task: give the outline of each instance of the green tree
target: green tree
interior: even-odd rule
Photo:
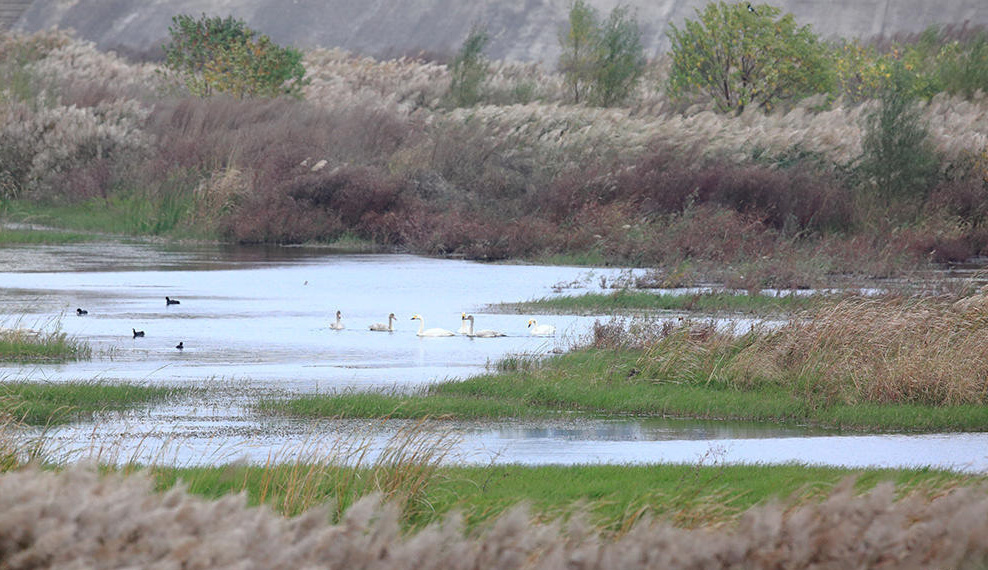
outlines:
[[[644,71],[645,61],[641,39],[641,32],[633,13],[625,6],[616,6],[605,21],[601,22],[595,10],[583,0],[574,0],[570,7],[568,25],[559,35],[560,46],[562,50],[558,64],[575,103],[589,101],[595,104],[606,106],[618,103],[627,97]]]
[[[880,106],[866,117],[859,171],[873,182],[879,195],[887,199],[922,199],[936,182],[939,165],[939,159],[929,139],[928,132],[922,120],[914,85],[914,76],[907,71],[900,62],[893,66],[890,79],[880,95]]]
[[[459,107],[466,107],[474,105],[480,100],[480,88],[488,72],[488,62],[483,52],[489,41],[489,35],[483,27],[474,25],[453,61],[451,67],[451,81],[449,94],[453,105]]]
[[[579,103],[585,99],[593,81],[593,70],[596,57],[596,49],[599,24],[596,11],[583,0],[574,0],[570,7],[567,27],[558,35],[562,52],[557,66],[564,76],[575,103]]]
[[[670,93],[675,97],[684,97],[698,92],[709,95],[719,110],[741,112],[751,104],[768,109],[779,101],[796,99],[811,94],[830,91],[831,77],[825,47],[808,26],[798,27],[791,13],[782,15],[779,9],[769,5],[752,6],[744,2],[729,4],[719,2],[708,4],[696,20],[687,20],[682,30],[671,24],[669,35],[672,45],[672,65],[668,84]]]
[[[215,92],[229,93],[239,97],[291,95],[300,97],[302,87],[307,84],[301,52],[293,48],[281,48],[265,35],[256,33],[241,20],[232,18],[209,17],[204,14],[198,18],[182,14],[172,18],[173,25],[169,27],[170,42],[163,47],[167,68],[181,77],[190,91],[197,96],[208,96]]]
[[[606,21],[600,26],[594,51],[595,59],[592,69],[593,85],[591,93],[594,102],[603,106],[609,106],[623,101],[631,92],[644,71],[646,62],[641,41],[641,32],[636,19],[627,7],[619,6],[614,8]]]

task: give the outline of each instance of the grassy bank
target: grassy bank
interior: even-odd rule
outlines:
[[[86,359],[91,357],[92,349],[85,343],[69,337],[64,333],[56,331],[52,332],[41,332],[20,328],[14,329],[0,329],[0,362],[28,362],[43,361],[47,362]]]
[[[374,493],[404,497],[402,520],[412,528],[436,522],[452,511],[462,512],[470,528],[497,518],[518,504],[527,503],[538,521],[563,518],[583,509],[590,513],[592,525],[608,533],[621,533],[645,515],[667,520],[678,526],[690,528],[736,521],[745,510],[774,499],[797,503],[819,500],[828,495],[840,480],[855,474],[857,491],[864,492],[883,480],[895,483],[900,494],[921,490],[931,494],[944,492],[956,486],[984,483],[986,478],[931,470],[853,470],[793,465],[769,466],[700,466],[692,465],[622,466],[541,466],[437,467],[423,480],[419,469],[409,465],[380,468],[348,469],[322,464],[265,466],[228,466],[201,468],[150,468],[159,489],[172,488],[180,479],[192,493],[213,498],[246,491],[250,504],[267,504],[284,514],[295,515],[319,504],[350,505],[359,497]],[[388,483],[393,479],[405,479],[408,486]]]
[[[183,390],[146,385],[110,383],[94,381],[54,383],[26,382],[0,382],[0,414],[16,418],[28,425],[50,425],[91,418],[99,412],[124,410],[159,402],[179,394]]]
[[[101,236],[76,232],[35,229],[13,229],[0,227],[0,245],[41,244],[60,244],[85,242],[105,238]]]
[[[639,291],[619,290],[609,294],[591,293],[575,296],[545,297],[526,302],[492,305],[492,310],[516,313],[535,314],[553,314],[604,315],[662,310],[676,311],[765,313],[787,313],[806,309],[820,302],[820,295],[808,296],[789,295],[775,296],[756,294],[736,294],[729,292],[711,292],[691,294],[655,293]]]
[[[597,324],[589,347],[544,360],[511,357],[499,363],[497,372],[463,380],[440,382],[412,395],[354,393],[306,396],[290,399],[263,401],[257,406],[263,411],[313,417],[423,417],[476,418],[539,417],[562,412],[611,415],[664,416],[806,423],[852,429],[938,431],[943,430],[974,431],[988,429],[988,409],[983,379],[988,375],[988,334],[982,309],[957,310],[942,300],[856,299],[814,309],[775,331],[753,329],[741,334],[718,331],[708,324],[668,323]]]

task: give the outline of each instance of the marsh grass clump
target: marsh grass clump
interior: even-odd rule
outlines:
[[[19,418],[24,423],[30,425],[51,425],[63,423],[82,417],[91,417],[100,412],[123,410],[139,405],[160,401],[178,395],[182,390],[172,388],[133,384],[119,384],[96,381],[68,382],[58,383],[21,381],[0,383],[0,412]]]
[[[28,362],[33,361],[57,361],[87,359],[92,356],[92,349],[85,343],[69,337],[66,333],[60,332],[56,329],[49,332],[41,332],[23,328],[0,329],[0,361]]]
[[[805,314],[777,331],[755,339],[737,355],[734,380],[741,388],[768,381],[783,384],[813,400],[834,403],[914,404],[945,406],[968,404],[983,405],[986,401],[984,378],[988,377],[988,319],[980,306],[967,311],[954,310],[948,302],[940,299],[889,298],[847,300]]]

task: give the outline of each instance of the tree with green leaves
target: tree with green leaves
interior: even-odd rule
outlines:
[[[595,61],[592,69],[593,85],[591,92],[592,100],[599,105],[608,106],[616,104],[626,99],[633,89],[644,71],[646,62],[641,39],[641,32],[636,19],[626,6],[618,6],[613,9],[608,18],[599,28],[595,50]]]
[[[808,26],[798,27],[792,15],[766,4],[754,6],[745,2],[728,4],[722,1],[708,4],[696,20],[687,20],[682,31],[673,24],[670,30],[672,65],[668,85],[671,96],[682,98],[699,92],[708,95],[719,110],[739,113],[752,104],[768,110],[780,101],[793,100],[809,95],[828,91],[832,80],[825,47]]]
[[[586,98],[592,82],[599,23],[596,11],[583,0],[574,0],[569,10],[568,26],[558,35],[562,52],[557,66],[564,76],[575,103],[580,103]]]
[[[627,97],[644,71],[645,60],[638,23],[630,9],[624,6],[615,7],[607,19],[601,22],[596,11],[583,0],[574,0],[570,7],[568,25],[558,36],[562,50],[558,66],[564,77],[575,103],[586,102],[607,106],[619,103]]]
[[[939,159],[929,137],[927,128],[923,123],[918,99],[913,84],[916,78],[900,63],[896,63],[892,68],[889,79],[879,96],[880,105],[865,117],[865,131],[862,140],[863,153],[859,165],[859,171],[874,183],[877,193],[887,200],[922,200],[936,181],[939,167]]]
[[[453,105],[459,107],[466,107],[474,105],[480,100],[480,88],[488,72],[488,62],[483,52],[489,41],[489,35],[482,26],[474,25],[453,61],[450,69],[451,81],[449,94]]]
[[[242,98],[259,96],[268,97],[282,95],[301,96],[301,90],[307,83],[301,52],[293,48],[284,48],[276,44],[268,37],[249,28],[244,21],[231,17],[209,17],[204,14],[198,18],[182,14],[172,18],[173,25],[169,27],[170,42],[163,47],[167,68],[180,76],[192,94],[204,97],[216,92],[229,93]]]

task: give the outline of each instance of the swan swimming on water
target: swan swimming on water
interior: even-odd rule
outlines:
[[[468,323],[468,317],[465,312],[461,312],[461,325],[457,333],[465,335],[469,334],[470,326]]]
[[[133,334],[133,338],[145,337],[145,331],[136,331],[138,330],[132,328]]]
[[[409,320],[420,320],[420,326],[417,333],[417,336],[424,337],[443,337],[456,336],[453,332],[445,329],[439,328],[424,329],[424,320],[421,316],[416,314]]]
[[[370,325],[369,329],[370,331],[393,332],[393,321],[397,319],[394,313],[390,313],[388,317],[388,322],[386,326],[384,323],[377,323]]]
[[[330,325],[330,329],[335,330],[342,330],[345,328],[341,321],[341,311],[338,310],[336,313],[336,321]]]
[[[474,315],[470,315],[465,318],[469,323],[469,329],[466,334],[468,337],[489,338],[503,337],[507,335],[496,330],[485,329],[474,332]]]
[[[549,325],[538,325],[536,319],[530,319],[528,322],[528,327],[532,336],[554,336],[556,330],[555,326]]]

